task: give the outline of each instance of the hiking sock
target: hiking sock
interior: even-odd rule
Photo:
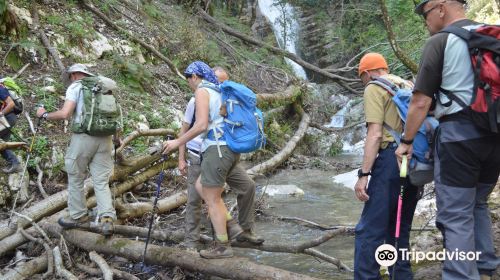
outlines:
[[[228,235],[226,234],[222,235],[218,235],[218,233],[216,236],[217,240],[223,243],[226,243],[228,240]]]

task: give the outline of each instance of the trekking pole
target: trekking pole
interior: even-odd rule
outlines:
[[[36,124],[31,142],[31,143],[28,150],[27,155],[26,161],[23,168],[21,178],[19,182],[16,195],[14,199],[11,211],[9,217],[8,226],[10,226],[11,221],[12,217],[19,195],[21,184],[23,183],[28,164],[32,153],[32,151],[34,144],[39,128],[41,125],[42,118],[38,118],[37,124]],[[42,107],[43,109],[43,104],[38,104],[37,108]]]
[[[152,228],[152,226],[154,219],[155,213],[157,209],[157,203],[160,195],[160,191],[161,185],[165,175],[164,168],[165,170],[165,163],[167,159],[167,155],[163,155],[162,158],[163,161],[162,166],[157,182],[156,194],[155,199],[153,205],[153,209],[149,223],[147,236],[144,250],[142,258],[141,269],[142,272],[144,270],[145,262],[145,258]],[[170,136],[167,136],[166,139],[169,140],[171,139]]]
[[[404,193],[405,185],[407,174],[407,155],[403,155],[402,160],[402,162],[400,170],[400,177],[401,187],[399,196],[398,201],[397,212],[396,223],[395,236],[395,240],[396,258],[398,255],[398,244],[400,233],[401,218],[402,210],[403,197]],[[396,262],[393,266],[392,276],[392,280],[396,279],[395,276],[395,272]]]

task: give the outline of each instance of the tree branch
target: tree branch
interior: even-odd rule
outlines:
[[[396,40],[396,36],[392,28],[392,26],[388,12],[386,4],[386,0],[379,0],[382,13],[382,17],[387,31],[388,39],[393,50],[396,55],[406,67],[408,67],[415,75],[418,70],[418,65],[409,57],[403,51],[398,45]]]

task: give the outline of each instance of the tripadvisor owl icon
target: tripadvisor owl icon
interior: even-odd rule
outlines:
[[[375,252],[375,258],[377,262],[379,265],[388,267],[391,266],[396,263],[398,257],[396,248],[393,246],[388,244],[384,244],[379,246]]]

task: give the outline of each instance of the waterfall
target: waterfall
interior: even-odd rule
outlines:
[[[296,55],[296,39],[299,29],[299,25],[296,19],[293,7],[287,3],[286,4],[274,5],[275,1],[273,0],[258,0],[258,4],[260,11],[269,21],[272,25],[272,28],[280,48],[284,49]],[[291,65],[296,75],[301,78],[306,80],[307,78],[306,74],[302,66],[287,58],[285,58],[286,62]],[[287,39],[285,41],[285,35]]]

